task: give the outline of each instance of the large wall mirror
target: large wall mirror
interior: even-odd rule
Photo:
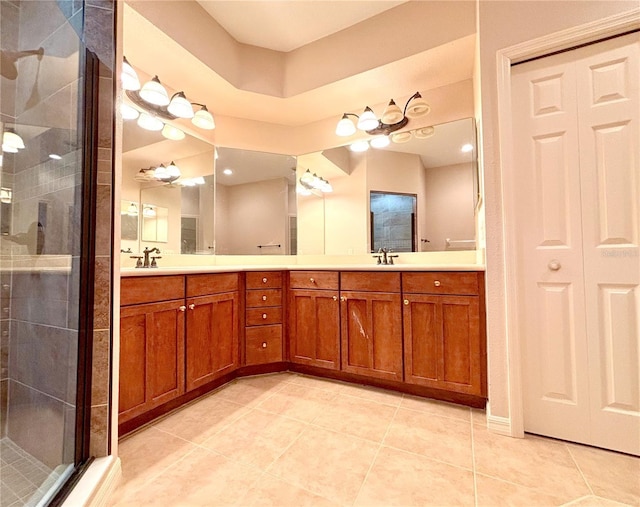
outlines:
[[[380,248],[401,252],[420,252],[476,249],[475,212],[478,193],[475,132],[474,119],[468,118],[418,130],[403,143],[391,143],[385,148],[370,148],[365,152],[354,153],[347,147],[335,148],[298,157],[297,179],[303,178],[307,171],[330,181],[332,192],[315,192],[298,196],[298,254],[364,254]]]
[[[215,150],[212,145],[189,135],[179,140],[166,139],[161,133],[142,129],[133,121],[124,122],[123,140],[123,168],[121,216],[122,220],[121,237],[121,249],[138,252],[147,247],[157,247],[164,253],[212,254],[214,250],[214,199],[215,181],[214,176]],[[169,177],[155,172],[155,168],[161,165],[167,167],[171,165],[179,171],[179,177]]]

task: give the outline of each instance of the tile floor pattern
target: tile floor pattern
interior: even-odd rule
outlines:
[[[239,379],[122,440],[119,449],[123,470],[122,482],[111,500],[111,506],[296,506],[546,506],[551,505],[594,506],[640,505],[640,460],[629,456],[533,436],[518,440],[488,432],[482,411],[370,388],[287,373]]]
[[[8,438],[2,438],[0,442],[0,507],[18,507],[36,505],[52,484],[60,475],[23,450]]]

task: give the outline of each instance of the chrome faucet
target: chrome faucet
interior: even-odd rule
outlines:
[[[381,265],[394,265],[393,259],[398,257],[398,255],[392,255],[390,250],[380,247],[378,253],[372,256],[378,260],[376,264]]]

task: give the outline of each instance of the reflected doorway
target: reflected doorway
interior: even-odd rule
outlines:
[[[371,251],[375,252],[382,248],[396,252],[416,252],[416,217],[417,195],[385,192],[370,191],[370,211]]]

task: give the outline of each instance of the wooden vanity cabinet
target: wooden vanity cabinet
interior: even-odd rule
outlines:
[[[283,360],[283,310],[282,303],[283,279],[282,272],[275,271],[271,272],[246,272],[245,316],[244,364],[248,366],[280,362]]]
[[[210,274],[188,275],[186,279],[186,375],[186,390],[190,391],[208,383],[239,367],[239,295],[238,291],[239,279],[238,273],[224,273],[222,274]]]
[[[183,276],[170,276],[166,277],[149,277],[123,278],[121,282],[120,344],[119,395],[119,424],[123,423],[179,396],[185,392],[184,359],[184,330],[185,308],[184,303],[185,289]]]
[[[289,360],[294,363],[334,370],[340,370],[340,314],[339,291],[339,273],[324,271],[291,271],[289,277],[289,319],[288,323],[289,353]]]
[[[342,272],[341,277],[340,305],[341,309],[341,340],[342,348],[341,367],[342,371],[380,379],[399,381],[403,380],[402,316],[400,286],[400,273]]]
[[[485,364],[486,354],[484,327],[481,323],[481,298],[483,283],[482,272],[429,272],[425,273],[403,273],[404,365],[406,383],[475,396],[486,396]]]

